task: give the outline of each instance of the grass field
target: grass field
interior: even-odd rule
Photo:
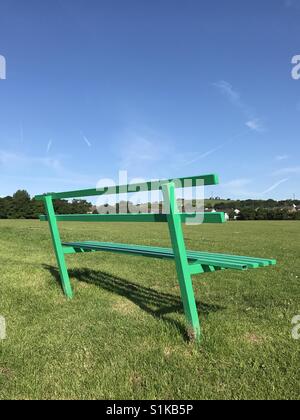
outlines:
[[[182,310],[175,270],[172,262],[106,253],[66,256],[76,297],[71,301],[66,301],[59,286],[56,265],[47,224],[36,221],[0,221],[0,315],[5,316],[7,324],[7,339],[0,342],[0,398],[43,399],[215,399],[300,399],[300,342],[291,338],[291,319],[300,313],[299,262],[300,240],[300,222],[233,222],[223,225],[187,226],[184,231],[189,249],[230,253],[278,259],[278,267],[243,272],[227,271],[193,277],[203,330],[203,340],[200,347],[188,341],[185,332],[185,320]],[[80,224],[66,223],[61,226],[63,240],[100,240],[169,246],[169,239],[166,226],[158,224]]]

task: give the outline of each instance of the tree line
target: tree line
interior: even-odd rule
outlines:
[[[223,211],[229,213],[230,219],[245,220],[300,220],[300,211],[293,208],[293,205],[300,206],[300,200],[291,201],[291,200],[282,201],[268,200],[240,200],[236,201],[228,200],[207,200],[205,204],[210,210],[213,208],[218,211]],[[0,219],[35,219],[45,212],[44,206],[42,202],[33,200],[26,190],[19,190],[12,196],[0,198]],[[54,206],[56,214],[85,214],[89,212],[102,213],[99,208],[95,209],[88,201],[75,199],[71,201],[63,200],[54,200]],[[151,211],[151,203],[141,206],[140,211],[144,212]],[[103,213],[106,213],[108,209],[104,206]],[[235,213],[236,208],[241,212],[239,214]],[[163,203],[160,203],[161,208]]]
[[[248,200],[244,200],[232,201],[232,200],[216,202],[213,207],[218,211],[226,211],[231,219],[242,220],[300,220],[300,200],[286,200],[278,201],[270,199],[268,200]],[[237,208],[241,213],[234,213]]]
[[[38,218],[40,214],[44,214],[45,212],[44,206],[42,202],[33,200],[27,191],[23,190],[19,190],[12,196],[8,196],[0,199],[0,219],[34,219]],[[70,201],[62,200],[54,200],[54,206],[56,214],[86,214],[91,208],[91,204],[85,200],[74,200]]]
[[[249,207],[244,207],[238,215],[233,212],[234,211],[229,212],[230,219],[243,220],[300,220],[300,211],[291,211],[285,208],[273,208],[269,209],[261,208],[256,209]]]
[[[263,208],[268,209],[283,208],[288,208],[286,209],[292,208],[293,205],[300,206],[300,200],[283,200],[277,201],[272,199],[264,200],[255,200],[251,199],[241,200],[222,200],[220,198],[216,199],[212,199],[206,200],[206,206],[208,207],[212,206],[217,208],[220,210],[233,209],[252,208],[252,209]]]

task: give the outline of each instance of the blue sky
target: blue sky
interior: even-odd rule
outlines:
[[[300,53],[300,0],[214,0],[210,1],[192,0],[125,0],[1,0],[0,20],[0,54],[7,59],[6,80],[0,80],[0,196],[11,194],[19,188],[26,189],[32,194],[54,191],[93,187],[102,178],[118,179],[118,170],[128,170],[129,178],[167,178],[209,173],[219,173],[221,186],[208,188],[206,195],[220,195],[225,198],[292,198],[294,193],[300,199],[300,81],[291,79],[292,57]]]

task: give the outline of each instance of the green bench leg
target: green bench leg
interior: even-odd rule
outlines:
[[[164,202],[166,203],[167,217],[168,223],[175,259],[177,272],[181,293],[185,314],[189,326],[191,334],[197,341],[200,341],[201,335],[201,331],[198,314],[194,293],[191,275],[184,239],[181,221],[177,206],[175,184],[171,183],[163,186],[163,192]]]
[[[55,215],[52,198],[51,196],[44,196],[44,202],[48,218],[53,244],[58,264],[63,289],[66,296],[71,299],[73,296],[73,294],[67,269],[62,245]]]

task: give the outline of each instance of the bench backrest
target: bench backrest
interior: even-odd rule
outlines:
[[[205,175],[187,178],[182,178],[178,180],[170,180],[150,182],[122,186],[57,193],[52,193],[36,196],[36,200],[40,200],[44,202],[46,212],[46,216],[41,216],[41,220],[48,220],[54,248],[59,268],[63,290],[68,298],[72,298],[73,293],[65,260],[65,254],[68,253],[68,249],[61,240],[57,221],[75,221],[92,222],[96,221],[137,222],[166,222],[168,226],[177,271],[184,309],[189,326],[192,330],[195,337],[200,338],[200,327],[196,304],[193,289],[191,275],[200,272],[204,272],[204,268],[198,264],[191,266],[188,259],[187,254],[182,226],[182,222],[189,220],[191,223],[221,223],[225,222],[225,218],[224,213],[180,213],[178,207],[176,196],[176,188],[196,187],[206,185],[214,185],[218,183],[218,177],[215,175]],[[115,194],[134,193],[144,191],[152,191],[154,190],[162,190],[165,212],[164,214],[142,213],[134,214],[130,213],[122,214],[108,214],[56,215],[53,204],[53,199],[63,199],[94,196],[100,196],[104,194]],[[195,217],[195,222],[191,221]]]
[[[121,195],[121,194],[163,190],[167,185],[172,186],[174,193],[172,199],[173,203],[166,203],[167,197],[164,193],[165,208],[169,209],[176,201],[175,188],[188,188],[219,184],[218,176],[214,174],[208,175],[202,175],[191,177],[186,177],[173,180],[167,180],[151,181],[143,183],[138,183],[119,186],[113,186],[56,193],[54,192],[36,196],[35,200],[44,201],[44,203],[58,199],[81,198],[85,197],[109,195]],[[103,222],[167,222],[168,211],[162,214],[146,213],[129,213],[107,214],[77,214],[55,215],[57,221]],[[198,216],[201,218],[201,223],[222,223],[226,222],[224,213],[219,212],[211,213],[197,212],[189,213],[179,213],[182,222],[190,221],[193,217]],[[40,220],[45,221],[49,219],[49,214],[40,216]]]

